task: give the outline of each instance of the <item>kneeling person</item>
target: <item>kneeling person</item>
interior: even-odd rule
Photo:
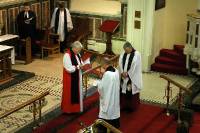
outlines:
[[[120,127],[120,101],[120,81],[119,74],[118,70],[113,67],[109,62],[108,59],[104,59],[104,63],[103,67],[105,70],[105,71],[100,82],[98,84],[98,89],[100,96],[100,103],[99,118],[104,120],[115,127],[118,128]]]

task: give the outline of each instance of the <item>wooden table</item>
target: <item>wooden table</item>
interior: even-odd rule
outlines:
[[[0,45],[0,84],[2,81],[9,80],[7,79],[11,78],[12,74],[11,63],[11,52],[13,49],[14,48],[10,46],[6,46]]]
[[[120,22],[119,24],[119,21],[111,20],[108,20],[104,21],[100,27],[100,29],[102,32],[106,32],[106,39],[107,37],[106,46],[106,52],[105,50],[104,54],[115,55],[113,51],[112,50],[112,44],[111,39],[112,41],[112,36],[116,31],[116,30],[119,26]]]

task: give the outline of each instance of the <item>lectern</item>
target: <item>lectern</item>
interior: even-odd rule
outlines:
[[[115,32],[116,34],[116,31],[119,26],[120,22],[115,20],[105,20],[102,24],[99,29],[101,29],[99,30],[106,33],[106,37],[107,41],[106,42],[106,52],[105,50],[104,54],[114,55],[114,52],[112,50],[112,44],[111,39],[112,41],[112,36]]]

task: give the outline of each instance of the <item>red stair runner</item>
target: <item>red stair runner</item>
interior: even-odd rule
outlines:
[[[200,112],[195,112],[194,117],[192,118],[194,118],[192,126],[190,129],[190,133],[199,133],[200,131]]]
[[[185,66],[185,62],[183,61],[177,61],[177,60],[166,57],[158,56],[157,58],[156,56],[155,62],[158,63],[171,65],[178,66],[180,67]]]
[[[141,104],[138,110],[134,112],[130,113],[125,112],[121,112],[121,117],[120,121],[121,125],[120,130],[124,133],[140,133],[138,132],[145,133],[156,133],[165,131],[168,127],[174,120],[172,116],[169,117],[165,116],[164,111],[165,110],[159,107],[145,104]],[[87,125],[91,125],[97,118],[98,114],[98,109],[97,107],[92,109],[80,117],[69,124],[68,124],[63,128],[58,131],[58,133],[65,133],[70,131],[70,133],[76,133],[78,129],[82,128],[81,127],[79,123],[81,121]],[[175,133],[176,129],[174,129],[174,133]]]
[[[186,75],[187,73],[187,69],[186,69],[182,67],[177,67],[173,65],[169,65],[163,64],[155,63],[151,65],[151,70],[155,71],[168,73],[179,74]]]
[[[155,63],[151,65],[151,70],[154,71],[169,73],[185,75],[187,74],[186,63],[186,57],[183,53],[184,45],[174,45],[174,49],[173,50],[169,49],[161,49],[160,52],[159,56],[155,58]]]
[[[183,54],[184,45],[174,45],[174,48],[178,53]]]

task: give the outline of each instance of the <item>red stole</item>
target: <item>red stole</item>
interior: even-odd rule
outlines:
[[[80,87],[79,83],[80,83],[79,75],[78,75],[79,76],[73,76],[73,73],[70,73],[65,70],[65,67],[63,70],[63,88],[62,97],[61,106],[61,110],[66,113],[73,113],[80,112]],[[79,92],[75,94],[77,95],[75,96],[72,97],[73,94],[74,96],[74,92],[72,92],[74,88],[71,86],[75,86],[74,84],[78,85],[78,88],[76,88],[76,92]],[[74,55],[73,55],[72,51],[68,50],[67,51],[67,52],[70,56],[72,62],[72,66],[74,63],[72,59]],[[73,98],[75,97],[78,97],[78,102],[74,102]],[[74,81],[74,77],[79,78],[75,80]],[[79,71],[80,70],[75,70],[78,71],[78,74],[79,74]],[[77,82],[72,82],[75,81]]]

